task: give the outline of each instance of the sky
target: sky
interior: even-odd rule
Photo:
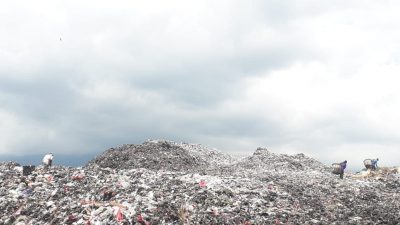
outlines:
[[[271,152],[291,154],[303,153],[327,164],[347,159],[350,165],[362,166],[362,159],[379,157],[381,165],[400,165],[400,87],[400,1],[344,0],[321,1],[313,0],[276,0],[244,1],[238,0],[204,1],[135,1],[83,1],[71,0],[25,1],[15,0],[0,2],[0,157],[42,154],[50,152],[61,155],[74,155],[95,154],[122,144],[139,144],[148,139],[165,139],[179,142],[200,143],[227,153],[252,154],[258,146],[266,146]]]

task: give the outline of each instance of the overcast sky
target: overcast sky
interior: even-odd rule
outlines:
[[[265,146],[274,152],[293,154],[301,152],[327,163],[346,159],[350,162],[361,165],[364,158],[379,157],[382,164],[400,165],[400,2],[359,0],[307,1],[262,0],[258,1],[227,0],[215,1],[133,1],[80,1],[76,0],[22,1],[15,0],[0,2],[0,155],[11,154],[17,155],[52,152],[62,154],[84,154],[98,152],[125,143],[141,143],[147,139],[164,139],[202,144],[227,152],[250,154],[259,146]]]

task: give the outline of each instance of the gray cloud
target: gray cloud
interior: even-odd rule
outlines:
[[[59,6],[49,2],[47,9],[44,5],[29,3],[21,8],[12,2],[7,6],[9,13],[0,13],[0,19],[7,22],[0,29],[0,125],[0,132],[7,134],[0,137],[0,154],[23,154],[49,151],[75,154],[97,152],[122,143],[139,143],[148,138],[164,138],[179,141],[198,142],[227,151],[247,153],[252,152],[257,146],[264,145],[280,152],[305,152],[327,162],[343,158],[349,149],[362,147],[372,156],[375,150],[391,152],[400,145],[398,136],[392,133],[400,123],[395,116],[399,108],[396,100],[400,94],[394,86],[398,72],[397,51],[384,46],[396,46],[396,37],[385,39],[385,45],[379,41],[387,34],[394,35],[390,19],[378,19],[373,27],[379,27],[378,41],[364,34],[374,35],[365,15],[378,13],[397,6],[393,1],[388,7],[349,1],[336,1],[324,4],[318,1],[256,1],[251,3],[238,1],[206,2],[169,2],[143,3],[130,1],[112,4],[101,2],[79,3],[72,1]],[[379,86],[372,96],[368,88]],[[391,119],[391,123],[381,120],[384,116]],[[374,74],[382,74],[386,75],[378,79]]]

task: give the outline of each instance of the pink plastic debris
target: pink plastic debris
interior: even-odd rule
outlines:
[[[72,176],[72,180],[76,181],[80,181],[83,180],[84,176],[82,175],[75,175],[77,176]]]
[[[206,187],[206,182],[203,180],[202,179],[199,183],[199,186],[202,187]]]
[[[144,222],[143,216],[140,214],[137,216],[137,222],[142,223]]]
[[[116,216],[116,220],[119,222],[122,222],[123,220],[123,215],[120,208],[119,208]]]
[[[73,215],[69,215],[67,221],[70,222],[76,222],[78,220],[77,217],[76,217]]]

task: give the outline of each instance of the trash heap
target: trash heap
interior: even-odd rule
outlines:
[[[253,154],[252,156],[248,157],[234,165],[236,167],[243,168],[249,170],[257,170],[254,172],[260,171],[264,172],[265,171],[277,170],[282,171],[301,171],[312,170],[329,171],[329,168],[324,165],[318,161],[314,159],[307,157],[302,153],[294,155],[279,154],[275,154],[263,147],[259,147]],[[262,170],[259,168],[262,167]]]
[[[352,175],[353,178],[362,180],[366,180],[370,181],[374,180],[386,182],[393,181],[398,181],[400,180],[396,179],[399,175],[400,171],[400,167],[381,167],[375,170],[368,169],[364,169]]]
[[[121,169],[144,168],[156,171],[160,170],[175,171],[190,171],[207,167],[211,164],[199,155],[194,154],[178,145],[172,143],[174,142],[157,140],[155,141],[147,141],[140,145],[128,144],[106,150],[103,154],[99,155],[89,162],[89,165],[97,165],[101,167],[116,168]]]
[[[209,148],[200,144],[180,143],[176,142],[168,141],[153,140],[152,142],[156,143],[163,142],[167,142],[171,144],[172,145],[178,146],[186,150],[191,155],[197,158],[201,158],[202,160],[207,162],[209,164],[215,166],[221,166],[230,165],[238,161],[236,158],[218,151],[219,150]]]
[[[15,163],[0,163],[0,225],[68,224],[75,225],[160,224],[344,224],[400,224],[400,178],[398,172],[382,173],[381,179],[367,178],[356,178],[354,174],[346,173],[343,180],[330,173],[329,169],[317,161],[302,154],[290,155],[275,154],[264,148],[259,148],[252,156],[239,160],[212,149],[197,145],[156,140],[146,142],[140,145],[125,145],[106,151],[91,161],[84,167],[76,168],[57,166],[47,170],[39,166],[29,175],[21,176],[21,166]],[[221,164],[215,159],[221,159]]]

